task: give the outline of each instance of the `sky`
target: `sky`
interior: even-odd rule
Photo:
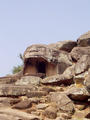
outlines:
[[[77,40],[78,37],[82,34],[90,30],[90,0],[0,0],[0,77],[4,76],[8,74],[11,74],[13,67],[22,64],[22,62],[19,57],[20,52],[22,55],[23,53],[27,47],[33,44],[38,44],[42,43],[45,44],[54,43],[58,41],[67,40]]]

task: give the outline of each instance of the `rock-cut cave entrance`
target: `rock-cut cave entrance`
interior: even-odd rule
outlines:
[[[36,67],[37,67],[37,71],[38,73],[42,73],[46,74],[46,66],[45,62],[37,62]]]
[[[47,63],[48,65],[47,61],[42,58],[29,58],[31,59],[27,59],[26,63],[25,61],[24,75],[33,75],[41,77],[45,77],[46,75],[47,70],[46,72],[47,67]]]

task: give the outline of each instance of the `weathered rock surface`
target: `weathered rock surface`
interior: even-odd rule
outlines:
[[[43,84],[51,85],[49,84],[54,85],[58,85],[62,84],[69,85],[74,82],[73,81],[73,80],[71,76],[69,77],[70,76],[66,76],[62,74],[61,75],[57,75],[49,77],[46,78],[41,81],[42,85]]]
[[[65,112],[72,113],[74,112],[74,105],[72,101],[68,98],[68,96],[59,92],[55,93],[51,93],[50,96],[51,101],[56,103],[59,109]]]
[[[30,91],[37,90],[37,88],[36,87],[31,85],[32,86],[28,85],[30,86],[22,86],[12,85],[8,84],[6,85],[2,84],[4,85],[0,85],[0,96],[9,97],[10,96],[14,97],[14,96],[18,97],[19,96],[24,96],[30,92]]]
[[[12,108],[21,109],[26,109],[32,107],[32,104],[30,100],[24,100],[14,105]]]
[[[0,111],[0,119],[3,120],[13,120],[11,119],[16,120],[42,120],[40,117],[30,114],[23,112],[19,110],[15,110],[8,108],[3,108],[5,109],[1,108]]]
[[[47,118],[54,119],[57,117],[57,109],[55,107],[49,106],[50,107],[46,108],[43,114],[43,115],[47,117]]]
[[[90,67],[90,56],[86,55],[83,55],[80,59],[75,65],[75,75],[81,74],[82,73],[86,71],[88,71],[88,70]]]
[[[73,58],[74,61],[78,61],[83,55],[89,55],[90,57],[90,46],[88,47],[76,47],[72,49],[71,53],[70,53],[72,58]]]
[[[41,80],[41,78],[40,77],[32,76],[23,76],[25,77],[21,77],[21,79],[16,82],[15,85],[32,85],[30,84],[35,85],[39,85]]]
[[[59,68],[61,68],[63,69],[60,69],[60,73],[58,74],[62,74],[68,67],[72,66],[72,60],[70,55],[66,52],[60,52],[60,55],[59,53],[58,58]]]
[[[77,43],[78,45],[83,47],[90,46],[90,31],[88,31],[88,32],[82,35],[78,38]]]
[[[89,67],[88,73],[85,77],[85,85],[88,91],[90,92],[90,69]]]
[[[61,50],[69,52],[78,44],[74,41],[68,40],[64,41],[61,41],[54,44],[55,43],[47,45],[52,48],[54,48],[58,50]]]
[[[32,92],[28,92],[27,95],[28,98],[37,97],[39,97],[46,96],[48,93],[44,91],[30,91]]]
[[[67,94],[71,99],[81,101],[87,100],[90,96],[89,92],[83,87],[84,88],[78,88],[74,86],[75,87],[73,87],[69,89],[68,88]]]
[[[28,47],[24,53],[24,60],[30,58],[31,57],[33,58],[37,57],[35,58],[41,57],[48,61],[48,62],[52,61],[56,61],[57,59],[57,57],[59,53],[60,52],[54,49],[50,49],[47,45],[33,45],[29,47]]]
[[[78,38],[77,42],[73,41],[68,41],[58,42],[54,44],[44,45],[38,44],[40,45],[33,45],[27,48],[25,52],[24,53],[23,60],[24,64],[21,72],[16,74],[3,77],[0,78],[0,120],[53,120],[77,120],[79,119],[86,120],[90,119],[90,30],[89,32],[83,35]]]
[[[57,85],[63,84],[67,84],[65,85],[73,83],[74,71],[74,65],[72,66],[67,68],[63,74],[59,75],[60,74],[49,77],[46,78],[41,81],[42,84],[53,84],[51,85],[56,84],[56,85],[59,84]]]

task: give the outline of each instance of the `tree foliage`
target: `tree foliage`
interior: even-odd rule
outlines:
[[[17,65],[19,66],[14,66],[12,70],[13,75],[14,74],[20,72],[22,70],[22,66],[24,65]],[[22,64],[23,62],[23,57],[21,53],[19,55],[20,60],[21,58]]]
[[[18,66],[14,66],[12,72],[14,74],[20,72],[22,69],[22,65],[20,66],[19,64]]]

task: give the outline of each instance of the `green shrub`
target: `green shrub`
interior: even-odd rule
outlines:
[[[14,74],[20,72],[22,70],[22,66],[18,65],[19,66],[14,66],[12,72]]]

